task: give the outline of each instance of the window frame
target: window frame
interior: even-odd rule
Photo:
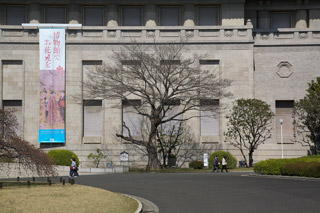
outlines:
[[[220,8],[222,8],[217,5],[197,5],[196,8],[196,15],[195,13],[196,17],[195,15],[196,19],[196,22],[197,26],[220,26],[221,24],[221,13]],[[207,7],[217,8],[217,24],[215,25],[200,25],[199,22],[200,19],[199,16],[200,18],[199,14],[200,10],[198,9],[203,8],[209,8]]]
[[[202,136],[206,137],[211,136],[220,136],[221,126],[221,121],[220,100],[218,99],[200,99],[199,102],[199,115],[200,113],[199,120],[200,131],[199,133],[200,137]],[[201,116],[201,112],[204,111],[210,111],[208,110],[202,110],[202,107],[206,107],[204,106],[216,107],[217,111],[216,115],[213,115],[213,116],[218,118],[218,127],[217,134],[202,134],[202,120],[203,116]],[[203,102],[205,103],[200,103]],[[208,118],[207,116],[206,118]]]
[[[123,5],[122,7],[121,5],[120,12],[120,20],[121,26],[133,27],[138,26],[143,26],[144,16],[143,17],[144,12],[143,10],[143,6],[137,5],[133,6],[127,5]],[[140,8],[140,24],[138,25],[124,25],[124,8]]]
[[[123,125],[124,119],[124,110],[126,106],[130,107],[139,106],[141,107],[142,105],[142,101],[139,99],[128,99],[126,100],[122,100],[121,105],[122,106],[121,109],[121,131],[122,135],[130,137],[129,136],[129,134],[124,131],[125,129]],[[137,135],[130,129],[133,138],[134,137],[142,137],[142,131],[138,132],[137,131]],[[134,114],[141,117],[140,125],[141,131],[143,127],[143,116],[137,113]],[[128,124],[127,126],[129,127]]]
[[[43,23],[48,23],[46,19],[46,11],[47,13],[46,9],[49,8],[64,8],[65,10],[64,14],[64,18],[65,22],[61,24],[66,24],[67,22],[67,7],[63,5],[45,5],[43,8],[43,18],[42,16]]]
[[[103,100],[99,99],[84,99],[86,100],[82,100],[82,114],[83,118],[82,130],[82,137],[102,137],[104,133],[104,113],[103,104]],[[101,121],[101,135],[91,136],[93,135],[85,135],[85,106],[101,106],[102,116]],[[101,102],[101,105],[100,104]]]
[[[282,108],[294,110],[294,106],[295,100],[275,100],[275,117],[276,121],[275,126],[276,139],[275,139],[277,144],[280,144],[281,142],[281,136],[278,131],[280,131],[277,127],[279,123],[279,114],[277,113],[277,109],[281,109]],[[283,135],[284,140],[285,139],[291,138],[293,139],[296,134],[296,127],[292,122],[292,127],[293,127],[292,131],[292,135],[289,136]],[[292,102],[292,106],[289,107],[279,106],[279,104],[286,104],[288,103],[291,102],[290,104],[290,106]],[[293,141],[289,142],[285,141],[282,143],[287,144],[292,144],[294,143]],[[294,122],[294,117],[292,121]],[[284,102],[288,102],[286,103]],[[285,120],[284,122],[286,122]]]
[[[294,16],[292,15],[294,15],[293,11],[270,11],[270,28],[273,29],[277,29],[279,28],[274,28],[272,25],[272,14],[286,14],[286,13],[290,14],[290,27],[288,28],[293,28],[293,20]]]
[[[96,6],[83,6],[82,9],[83,9],[82,16],[82,22],[83,26],[91,27],[96,26],[105,26],[105,10],[104,6],[100,6],[98,5]],[[86,17],[85,12],[86,8],[102,8],[102,25],[86,25],[85,23]]]
[[[4,14],[4,20],[3,18],[4,25],[10,25],[8,24],[7,23],[7,7],[24,7],[25,14],[24,15],[24,23],[28,22],[27,21],[28,14],[27,5],[23,5],[17,4],[19,5],[5,5],[4,8],[5,13]],[[18,25],[13,25],[16,26],[20,26]]]
[[[182,13],[181,6],[177,5],[168,6],[162,5],[163,6],[159,6],[158,13],[159,26],[172,27],[182,26]],[[178,25],[163,25],[162,22],[162,16],[161,9],[163,8],[178,8],[178,12],[179,12],[178,17],[179,21],[178,19]]]

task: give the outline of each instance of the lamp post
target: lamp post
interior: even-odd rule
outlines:
[[[279,119],[279,120],[281,127],[281,144],[282,156],[282,160],[284,158],[283,149],[283,129],[282,125],[284,122],[284,120],[283,119]]]

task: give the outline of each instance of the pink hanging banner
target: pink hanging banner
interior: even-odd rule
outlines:
[[[65,98],[65,28],[39,28],[40,39],[39,43],[40,55],[40,116],[39,141],[41,143],[65,143],[65,109],[66,105]]]

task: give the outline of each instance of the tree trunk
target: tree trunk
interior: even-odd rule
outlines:
[[[147,170],[156,170],[160,168],[160,163],[158,157],[157,147],[156,132],[156,128],[153,128],[153,126],[151,126],[151,130],[152,129],[155,131],[151,131],[149,137],[149,139],[147,147],[148,157],[148,161]],[[151,124],[153,124],[152,121]]]
[[[242,148],[240,148],[241,153],[244,159],[246,167],[248,167],[248,164],[246,156],[244,153]]]
[[[254,150],[250,150],[249,153],[249,167],[253,167],[253,154]]]

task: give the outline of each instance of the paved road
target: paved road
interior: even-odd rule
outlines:
[[[125,174],[115,174],[88,176],[82,176],[76,180],[77,183],[102,188],[116,192],[124,193],[133,195],[147,199],[155,203],[159,208],[161,213],[193,213],[216,212],[266,212],[270,213],[277,212],[320,212],[320,180],[302,179],[288,179],[264,177],[255,177],[243,176],[244,173],[183,173],[166,174],[160,173],[129,173]]]

